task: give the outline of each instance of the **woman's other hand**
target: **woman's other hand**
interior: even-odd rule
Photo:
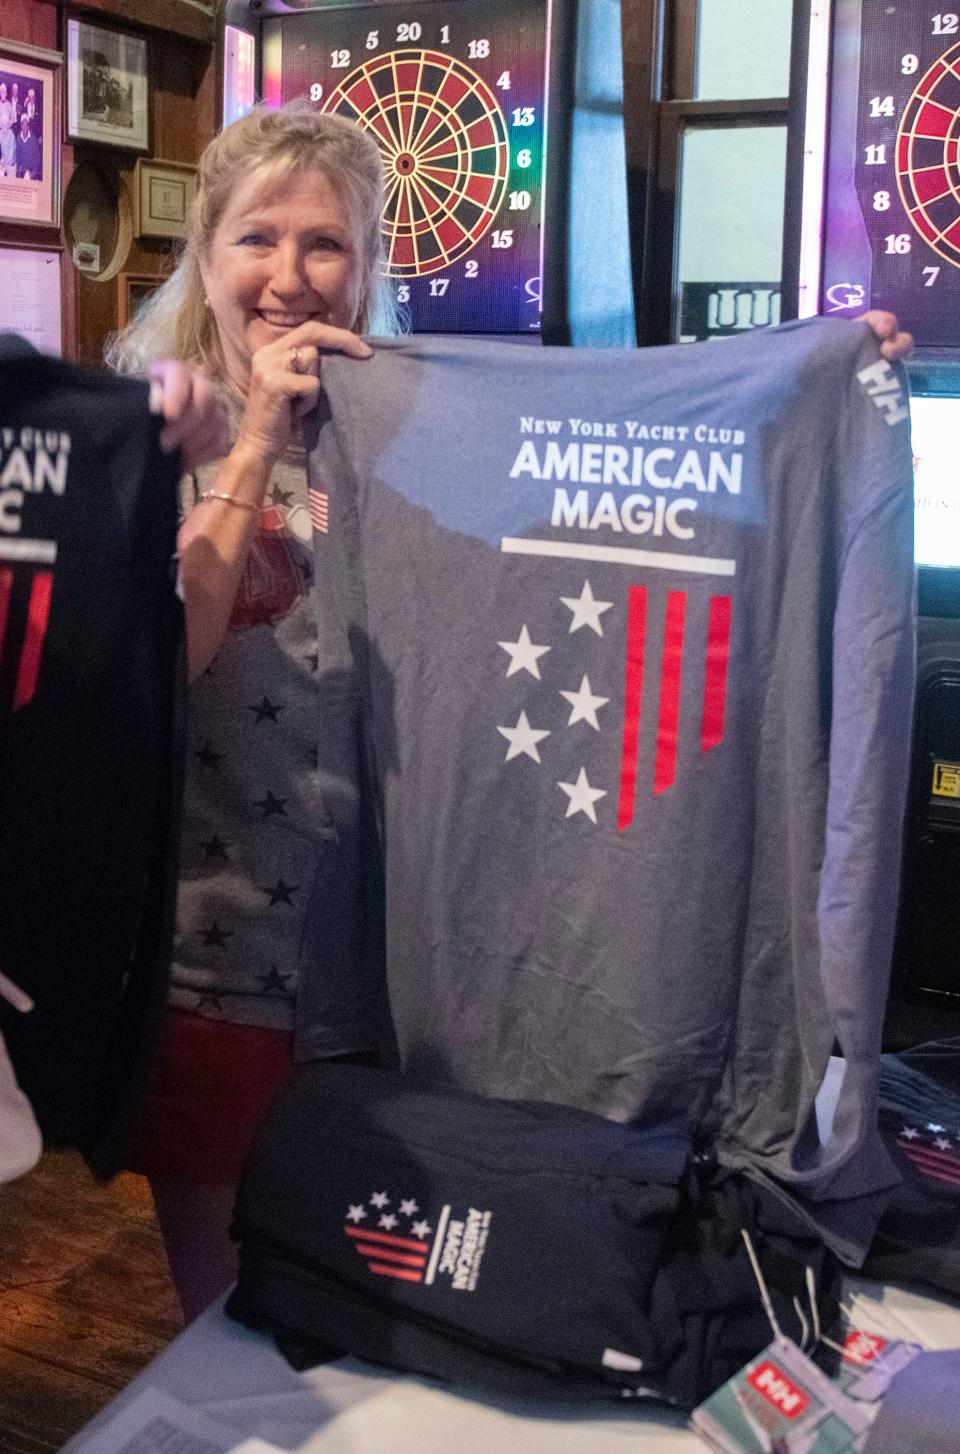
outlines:
[[[159,436],[160,447],[166,454],[180,449],[184,471],[189,472],[207,461],[224,457],[230,448],[230,436],[225,406],[209,377],[198,368],[175,361],[160,361],[150,369],[150,410],[165,420]]]
[[[289,330],[280,338],[257,349],[251,357],[249,390],[237,441],[238,446],[249,449],[271,463],[282,454],[288,443],[296,423],[317,406],[321,394],[320,360],[324,353],[338,352],[357,359],[369,359],[374,351],[361,338],[347,329],[311,320]]]
[[[871,310],[859,316],[858,321],[867,323],[880,343],[880,351],[882,356],[889,361],[894,362],[905,358],[912,352],[914,341],[912,335],[899,330],[897,317],[892,313],[880,310]]]

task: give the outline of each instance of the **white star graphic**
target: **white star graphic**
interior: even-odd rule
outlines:
[[[909,1140],[917,1139],[919,1133],[917,1130],[911,1126],[905,1126],[902,1131],[902,1136]]]
[[[927,1123],[927,1129],[933,1133],[941,1133],[945,1131],[945,1126],[933,1123]]]
[[[378,1219],[378,1225],[388,1231],[391,1231],[397,1225],[398,1219],[396,1215],[392,1213],[386,1213]]]
[[[420,1239],[424,1239],[431,1233],[432,1229],[427,1220],[422,1220],[413,1223],[410,1229],[414,1236]]]
[[[942,1151],[946,1151],[950,1149],[950,1144],[949,1139],[942,1137],[937,1137],[935,1140],[936,1147]]]
[[[385,1191],[372,1193],[369,1200],[372,1205],[381,1210],[390,1203],[390,1199],[388,1195]]]
[[[597,800],[607,795],[605,790],[591,789],[584,767],[581,767],[576,783],[572,784],[561,782],[556,784],[570,797],[565,817],[569,818],[579,812],[585,813],[595,825],[598,822],[594,805]]]
[[[597,714],[598,708],[608,703],[610,699],[592,694],[588,677],[584,675],[578,692],[564,691],[560,693],[571,705],[571,712],[567,726],[571,726],[580,721],[586,721],[596,732],[600,730]]]
[[[524,624],[516,642],[498,641],[498,646],[510,655],[511,661],[506,673],[507,678],[521,670],[526,670],[537,680],[541,679],[538,658],[546,653],[552,648],[532,643],[527,626]]]
[[[498,726],[497,731],[508,741],[509,745],[505,760],[507,762],[520,755],[526,755],[539,764],[541,760],[536,743],[552,734],[547,730],[533,729],[530,725],[525,711],[521,711],[516,724],[513,728]]]
[[[351,1204],[346,1215],[347,1219],[357,1224],[367,1216],[366,1210],[362,1205],[358,1205]]]
[[[400,1204],[400,1213],[411,1218],[419,1209],[417,1202],[413,1199],[401,1199]]]
[[[594,599],[589,581],[585,581],[579,598],[560,598],[562,603],[572,611],[572,617],[569,629],[569,635],[587,625],[599,636],[603,637],[603,632],[600,617],[602,613],[611,608],[613,603]]]

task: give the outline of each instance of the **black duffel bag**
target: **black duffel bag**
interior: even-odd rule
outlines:
[[[559,1105],[491,1100],[455,1089],[411,1084],[391,1072],[319,1063],[306,1067],[274,1106],[254,1145],[239,1186],[233,1232],[240,1244],[239,1280],[226,1305],[230,1316],[272,1335],[297,1368],[346,1352],[399,1369],[479,1388],[570,1398],[651,1395],[690,1408],[771,1339],[739,1229],[749,1224],[785,1331],[800,1332],[792,1297],[804,1296],[804,1262],[816,1266],[825,1319],[836,1306],[835,1264],[778,1200],[734,1176],[700,1185],[708,1164],[693,1156],[689,1130],[676,1124],[640,1129]]]

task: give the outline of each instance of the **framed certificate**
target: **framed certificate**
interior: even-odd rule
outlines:
[[[188,213],[197,190],[197,168],[191,164],[141,158],[137,160],[134,190],[135,202],[135,234],[139,237],[173,238],[184,235]]]
[[[61,255],[60,251],[29,247],[0,246],[0,330],[19,334],[41,352],[62,356],[63,346],[61,292]]]

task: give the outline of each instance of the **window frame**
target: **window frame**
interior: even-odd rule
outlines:
[[[621,0],[624,77],[624,122],[634,303],[638,345],[672,343],[676,305],[675,278],[679,235],[682,141],[686,127],[700,123],[733,126],[785,126],[787,133],[781,273],[781,320],[797,317],[802,188],[790,179],[799,177],[803,162],[808,37],[812,0],[793,0],[788,96],[721,100],[694,100],[699,6],[695,0]]]

